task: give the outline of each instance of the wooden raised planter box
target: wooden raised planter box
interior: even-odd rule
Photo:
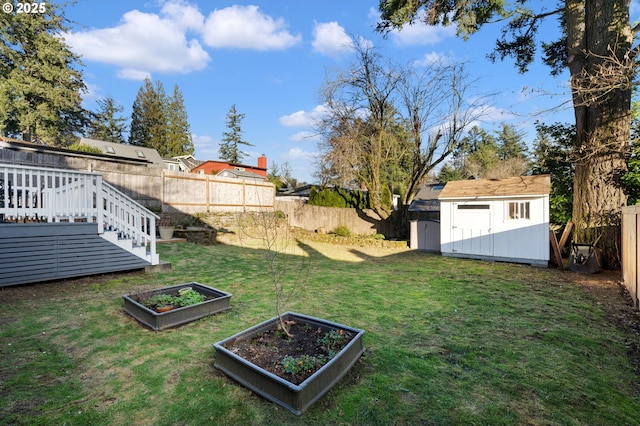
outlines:
[[[125,311],[141,323],[157,331],[187,323],[231,308],[230,304],[231,294],[222,291],[217,289],[194,282],[187,283],[148,291],[135,294],[129,294],[123,296]],[[138,301],[139,300],[159,294],[168,294],[173,295],[177,294],[179,290],[187,287],[191,287],[195,291],[207,297],[208,300],[191,305],[177,308],[161,313],[149,308]]]
[[[362,340],[364,331],[328,321],[292,312],[288,312],[284,314],[286,320],[300,322],[315,328],[349,331],[355,335],[346,346],[312,375],[298,385],[292,383],[256,365],[237,355],[233,351],[233,341],[249,339],[268,330],[272,330],[277,326],[278,318],[273,318],[214,344],[216,354],[214,366],[239,383],[261,396],[287,409],[296,415],[300,415],[316,401],[329,391],[329,389],[341,379],[355,363],[364,351]]]

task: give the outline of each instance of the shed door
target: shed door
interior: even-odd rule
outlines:
[[[491,214],[491,204],[487,203],[453,203],[451,223],[452,225],[452,249],[453,253],[489,256],[493,256],[493,236],[491,232],[492,221]]]

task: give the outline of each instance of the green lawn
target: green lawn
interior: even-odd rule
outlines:
[[[295,416],[232,382],[213,367],[213,343],[274,316],[274,298],[262,250],[232,245],[202,246],[183,243],[158,246],[162,259],[173,263],[173,271],[153,274],[138,273],[97,277],[51,285],[51,291],[43,292],[40,285],[0,290],[0,424],[67,425],[196,425],[211,424],[266,425],[281,424],[326,425],[424,424],[443,425],[616,425],[640,423],[640,397],[623,338],[591,296],[565,279],[568,272],[517,265],[454,259],[397,249],[361,249],[320,244],[299,244],[297,256],[291,256],[290,265],[295,266],[302,254],[311,258],[311,272],[300,297],[289,305],[290,310],[364,329],[365,354],[344,379],[301,416]],[[122,295],[142,289],[177,284],[194,281],[232,293],[232,310],[159,333],[144,328],[123,312]]]

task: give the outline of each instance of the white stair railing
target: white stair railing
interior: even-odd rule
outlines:
[[[159,263],[156,247],[156,220],[158,216],[101,179],[102,175],[95,173],[78,171],[4,164],[0,164],[0,222],[92,222],[98,224],[98,231],[101,235],[106,230],[118,232],[120,238],[131,239],[136,245],[145,247],[149,254],[146,258],[153,264]]]
[[[104,230],[113,230],[119,232],[119,237],[133,240],[134,244],[145,247],[149,253],[151,263],[155,265],[159,263],[156,251],[156,220],[160,217],[155,214],[106,182],[102,182],[102,196],[104,219],[103,217]]]

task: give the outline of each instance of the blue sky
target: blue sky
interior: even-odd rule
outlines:
[[[484,28],[466,42],[456,37],[454,28],[416,25],[391,34],[385,38],[375,32],[378,0],[296,0],[240,1],[136,0],[122,1],[78,0],[66,8],[66,16],[73,22],[65,40],[73,51],[82,56],[84,76],[89,92],[84,95],[84,107],[96,111],[96,100],[111,95],[124,109],[124,116],[130,117],[132,104],[144,78],[161,81],[168,95],[178,84],[183,95],[193,135],[196,158],[201,160],[218,159],[218,144],[226,130],[226,115],[232,105],[245,115],[242,125],[244,139],[253,144],[242,163],[255,165],[260,154],[268,156],[268,165],[290,163],[294,178],[312,183],[319,140],[313,133],[313,123],[322,112],[319,92],[327,73],[337,69],[348,69],[355,59],[350,44],[354,37],[362,37],[375,45],[386,56],[399,63],[427,61],[439,58],[466,63],[467,71],[475,82],[472,96],[483,97],[490,111],[478,125],[488,130],[497,129],[503,121],[527,133],[527,142],[532,143],[534,122],[572,122],[573,114],[569,106],[556,108],[569,100],[568,74],[553,78],[539,59],[526,74],[520,75],[510,59],[492,64],[485,56],[491,52],[500,33],[499,24]],[[540,29],[543,39],[550,42],[557,37],[557,21],[551,20]]]

